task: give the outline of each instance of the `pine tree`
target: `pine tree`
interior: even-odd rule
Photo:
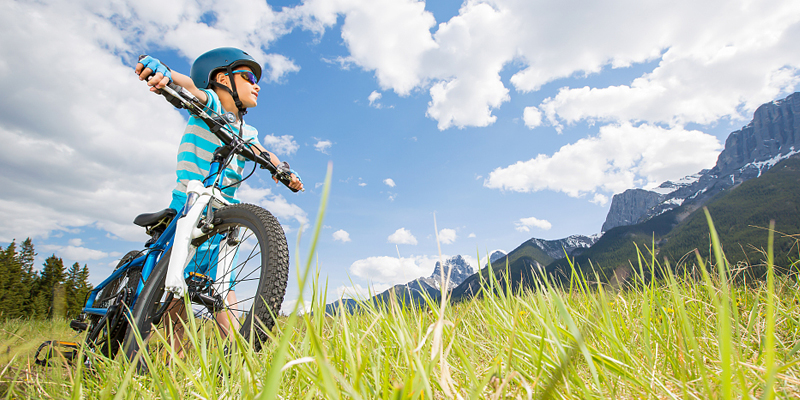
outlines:
[[[37,274],[33,267],[36,254],[31,238],[27,238],[21,245],[19,253],[17,255],[17,259],[21,267],[21,279],[20,283],[21,295],[21,310],[25,316],[34,314],[33,296],[35,291],[35,287],[37,279]]]
[[[7,311],[3,304],[3,299],[5,299],[7,295],[7,290],[9,278],[9,272],[10,268],[9,261],[6,251],[0,246],[0,315],[5,319]],[[11,248],[13,243],[7,247]]]
[[[20,285],[22,269],[17,259],[16,244],[12,241],[0,257],[0,315],[4,318],[17,318],[25,315],[21,308],[23,291]]]
[[[66,308],[67,316],[72,317],[77,316],[82,310],[87,295],[91,290],[93,286],[88,283],[89,271],[86,265],[81,268],[77,262],[72,265],[67,273],[66,283],[67,310]]]
[[[78,293],[78,287],[79,277],[81,270],[79,263],[75,262],[68,271],[65,283],[66,291],[66,299],[67,305],[66,310],[67,316],[73,316],[78,314],[79,310],[75,309],[80,307],[79,300],[77,300]]]
[[[54,300],[64,301],[63,297],[59,298],[55,297],[56,292],[62,292],[60,288],[65,276],[65,269],[63,265],[63,260],[57,257],[53,254],[44,261],[44,267],[38,280],[36,297],[34,301],[36,307],[41,316],[53,317],[54,310],[63,309],[62,304],[54,305]]]

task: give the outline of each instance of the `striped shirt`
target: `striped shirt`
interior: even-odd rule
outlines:
[[[179,211],[184,204],[186,199],[185,191],[189,180],[203,180],[209,172],[213,153],[222,143],[208,128],[205,122],[192,115],[189,119],[179,147],[177,159],[177,183],[173,193],[173,200],[170,207]],[[235,197],[235,193],[240,184],[246,159],[241,156],[237,156],[225,170],[222,187],[232,185],[222,190],[223,197],[228,201],[235,204],[240,202]],[[215,91],[202,89],[208,96],[206,107],[218,113],[224,113],[219,99]],[[242,138],[245,140],[252,139],[251,144],[258,144],[258,131],[245,123]],[[239,127],[238,123],[233,125],[233,133],[238,135]]]

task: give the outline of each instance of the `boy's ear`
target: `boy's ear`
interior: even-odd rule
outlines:
[[[225,81],[227,76],[226,76],[224,72],[218,72],[215,77],[214,80],[219,83],[223,84],[227,83]]]

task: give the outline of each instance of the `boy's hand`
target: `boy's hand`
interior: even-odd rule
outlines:
[[[298,176],[294,173],[292,173],[291,176],[291,181],[288,186],[290,188],[295,191],[299,191],[303,190],[304,186],[302,182]],[[278,180],[277,176],[273,176],[274,181],[279,184],[279,178]]]
[[[134,72],[139,75],[139,79],[143,80],[147,79],[147,84],[151,86],[150,91],[155,92],[169,84],[172,78],[170,68],[153,57],[141,55]]]
[[[277,174],[284,174],[288,172],[291,180],[286,186],[287,186],[295,192],[303,190],[304,186],[302,180],[296,172],[290,168],[289,164],[285,162],[282,162],[276,165],[278,172],[273,176],[273,180],[277,183],[281,182]]]

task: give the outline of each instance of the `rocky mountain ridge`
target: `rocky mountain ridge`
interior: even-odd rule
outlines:
[[[457,255],[450,258],[445,261],[445,268],[441,268],[441,265],[439,261],[436,262],[432,275],[428,277],[423,277],[416,280],[423,282],[431,287],[441,290],[441,284],[447,277],[448,269],[450,274],[447,289],[450,290],[461,284],[464,280],[475,273],[474,269],[470,265],[461,255]],[[408,283],[411,285],[414,281]]]
[[[602,228],[604,232],[619,226],[628,226],[643,222],[686,203],[688,212],[697,209],[719,192],[738,185],[747,180],[757,177],[779,162],[800,152],[800,91],[785,98],[761,105],[755,112],[752,121],[741,129],[733,132],[729,135],[714,167],[686,177],[676,182],[666,181],[654,190],[630,189],[614,196],[606,221]]]

